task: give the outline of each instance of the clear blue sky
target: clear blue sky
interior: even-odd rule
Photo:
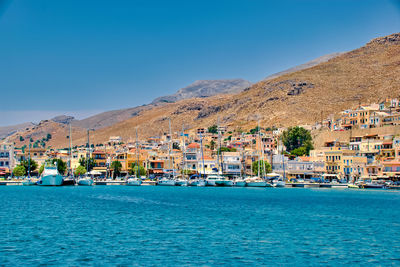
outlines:
[[[49,118],[61,113],[83,117],[99,111],[136,106],[150,102],[155,97],[172,93],[196,80],[208,79],[242,78],[255,82],[271,74],[326,54],[358,48],[373,38],[400,31],[400,1],[380,0],[278,0],[274,1],[242,0],[192,0],[174,1],[134,0],[130,1],[34,0],[0,0],[0,86],[1,90],[0,125],[6,125]]]

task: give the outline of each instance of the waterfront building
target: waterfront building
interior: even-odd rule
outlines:
[[[0,144],[0,176],[4,176],[10,174],[11,170],[15,167],[16,163],[16,161],[14,157],[14,144],[12,143],[5,142]]]

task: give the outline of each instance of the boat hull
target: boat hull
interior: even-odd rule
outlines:
[[[176,184],[176,186],[187,186],[188,184],[188,182],[186,181],[177,181]]]
[[[92,179],[81,179],[79,180],[78,181],[78,185],[83,186],[92,186],[94,182]]]
[[[281,188],[286,186],[286,183],[281,181],[274,183],[273,186],[279,188]]]
[[[234,184],[235,187],[246,187],[247,183],[244,181],[236,181]]]
[[[141,186],[142,182],[143,181],[137,180],[130,181],[128,180],[126,184],[128,186]]]
[[[160,181],[156,184],[159,186],[175,186],[176,184],[177,183],[173,180],[162,180],[164,181]]]
[[[48,175],[41,177],[37,184],[41,186],[61,186],[63,182],[63,177],[60,175]]]
[[[261,182],[247,182],[247,187],[267,187],[267,182],[259,181]]]

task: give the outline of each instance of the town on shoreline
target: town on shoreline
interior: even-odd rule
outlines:
[[[17,147],[6,139],[0,145],[0,176],[4,180],[20,180],[29,177],[40,177],[47,164],[56,164],[59,173],[67,177],[91,176],[95,182],[110,179],[116,181],[134,177],[156,182],[162,179],[177,179],[186,180],[204,178],[215,175],[220,176],[233,181],[247,177],[255,177],[266,180],[278,179],[288,184],[313,184],[326,183],[374,185],[378,186],[398,186],[400,174],[400,137],[394,133],[354,135],[353,130],[383,128],[400,124],[400,102],[396,97],[376,104],[360,105],[353,109],[346,110],[336,116],[332,116],[311,126],[300,126],[284,128],[258,126],[247,131],[234,130],[222,125],[211,125],[207,128],[198,128],[193,131],[186,131],[182,125],[182,131],[165,133],[142,140],[136,139],[124,140],[118,136],[111,136],[107,142],[100,144],[90,144],[90,131],[88,131],[88,143],[83,146],[73,146],[72,141],[70,147],[62,149],[54,149],[39,146],[41,141],[30,138],[29,146]],[[348,140],[325,140],[322,146],[314,148],[311,132],[322,129],[334,132],[348,132]],[[47,140],[51,139],[51,133],[47,133]]]

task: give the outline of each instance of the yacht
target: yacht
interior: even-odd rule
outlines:
[[[188,186],[188,181],[185,179],[179,179],[176,181],[176,185],[179,186]]]
[[[237,187],[245,187],[247,184],[245,180],[246,179],[244,179],[240,177],[238,179],[237,177],[234,181],[234,186]]]
[[[269,186],[267,185],[272,186],[269,184],[263,179],[259,177],[250,177],[245,179],[247,187],[266,187]]]
[[[63,177],[59,174],[57,169],[57,165],[55,163],[55,166],[50,166],[46,163],[44,167],[44,169],[37,183],[38,185],[43,186],[61,186],[63,182]]]
[[[205,180],[201,179],[194,179],[196,180],[191,180],[188,185],[191,186],[203,187],[207,185],[207,182]]]
[[[285,181],[284,181],[281,179],[276,179],[278,180],[273,180],[272,185],[275,187],[285,187],[286,185]]]
[[[140,178],[134,177],[129,177],[126,182],[126,185],[131,186],[140,186],[142,184],[142,180]]]
[[[78,183],[77,184],[81,186],[92,186],[94,183],[93,179],[89,176],[86,176],[78,179]]]
[[[211,174],[206,178],[207,186],[222,186],[226,185],[228,186],[230,181],[230,185],[232,185],[232,181],[228,180],[224,177],[220,175],[216,174]]]
[[[174,186],[176,185],[176,181],[172,179],[165,178],[161,178],[163,179],[158,180],[157,185],[160,186]]]
[[[39,180],[35,177],[25,177],[27,178],[23,180],[22,185],[27,186],[29,186],[36,185],[38,181]]]

